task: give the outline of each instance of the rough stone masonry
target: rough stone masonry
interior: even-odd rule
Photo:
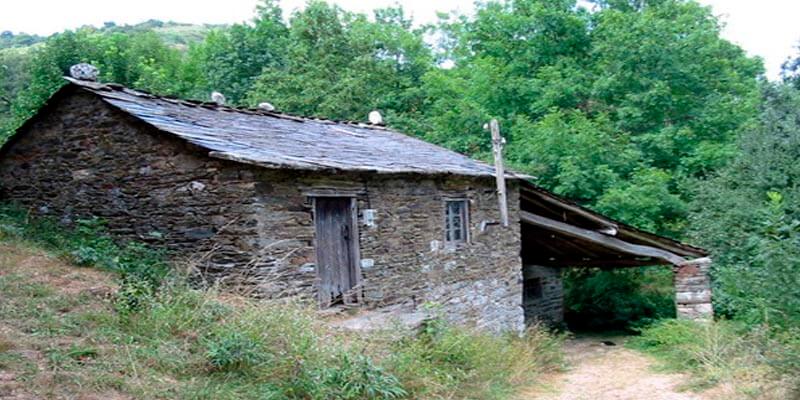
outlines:
[[[563,268],[533,265],[525,265],[523,270],[524,284],[523,306],[526,321],[538,321],[558,326],[564,322],[564,297],[562,277]]]
[[[450,320],[495,330],[520,330],[523,326],[518,187],[513,183],[508,187],[510,227],[493,224],[500,219],[493,178],[349,173],[328,174],[263,168],[207,157],[207,151],[155,129],[115,109],[91,95],[79,92],[55,100],[48,111],[22,128],[26,130],[0,160],[0,200],[16,203],[38,214],[54,217],[67,224],[94,215],[107,221],[109,231],[119,238],[140,240],[169,249],[176,259],[189,260],[206,279],[265,298],[314,299],[317,282],[314,246],[314,228],[309,194],[322,191],[348,192],[357,198],[363,298],[365,308],[399,307],[415,311],[436,303]],[[444,199],[457,197],[468,200],[470,242],[454,247],[444,246]]]
[[[709,319],[713,318],[713,312],[711,286],[709,271],[711,267],[712,262],[710,258],[698,258],[673,267],[673,273],[674,280],[676,309],[678,318],[693,319]]]

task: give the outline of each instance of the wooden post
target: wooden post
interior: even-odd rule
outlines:
[[[502,152],[504,144],[504,140],[500,133],[498,121],[495,118],[490,121],[490,127],[492,138],[494,161],[496,173],[497,191],[501,217],[503,226],[507,227],[509,223],[508,216],[507,195],[506,190],[504,166]]]

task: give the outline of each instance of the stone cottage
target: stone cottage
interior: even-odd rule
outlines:
[[[496,331],[520,329],[526,321],[541,319],[561,321],[563,313],[561,273],[564,268],[579,266],[620,267],[660,264],[674,267],[678,313],[685,317],[710,316],[709,260],[703,250],[627,226],[562,199],[530,183],[528,177],[510,173],[505,176],[509,225],[502,224],[494,167],[378,125],[297,117],[263,109],[242,109],[154,95],[112,84],[67,78],[68,83],[0,149],[0,201],[18,204],[38,214],[55,217],[66,223],[93,215],[105,220],[111,233],[122,239],[134,239],[170,249],[173,257],[189,260],[203,278],[261,297],[315,299],[323,308],[335,305],[414,312],[434,303],[452,320]]]

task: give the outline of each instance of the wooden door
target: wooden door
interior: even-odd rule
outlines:
[[[358,250],[358,234],[355,228],[354,217],[355,213],[354,199],[343,197],[318,197],[314,199],[315,215],[316,245],[317,267],[319,282],[319,299],[322,307],[327,307],[337,303],[352,304],[358,302],[357,284],[359,279],[357,266]]]

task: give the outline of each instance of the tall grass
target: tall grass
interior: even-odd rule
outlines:
[[[751,327],[727,320],[699,322],[684,320],[664,320],[643,329],[641,335],[630,342],[630,346],[654,355],[662,361],[662,367],[669,370],[689,373],[691,380],[688,384],[689,388],[701,389],[717,386],[727,387],[734,394],[745,398],[768,399],[789,399],[800,398],[800,330],[773,332],[766,326]]]
[[[62,371],[76,388],[119,391],[138,398],[233,399],[501,399],[510,397],[519,387],[531,384],[542,371],[560,366],[560,338],[534,326],[524,335],[497,336],[450,325],[439,319],[428,320],[422,329],[365,333],[345,332],[328,327],[308,305],[283,301],[267,303],[220,294],[214,289],[197,290],[178,274],[169,273],[162,253],[136,244],[120,245],[104,234],[100,220],[82,221],[71,231],[50,222],[28,218],[26,214],[8,207],[0,209],[0,240],[22,240],[38,244],[78,265],[93,265],[120,274],[119,289],[110,300],[69,298],[50,286],[26,291],[26,276],[9,274],[0,276],[0,293],[10,301],[0,311],[0,322],[24,324],[26,331],[41,332],[34,340],[53,340],[59,344],[47,353],[51,371]],[[58,312],[67,302],[75,306],[94,302],[90,310],[73,315]]]

